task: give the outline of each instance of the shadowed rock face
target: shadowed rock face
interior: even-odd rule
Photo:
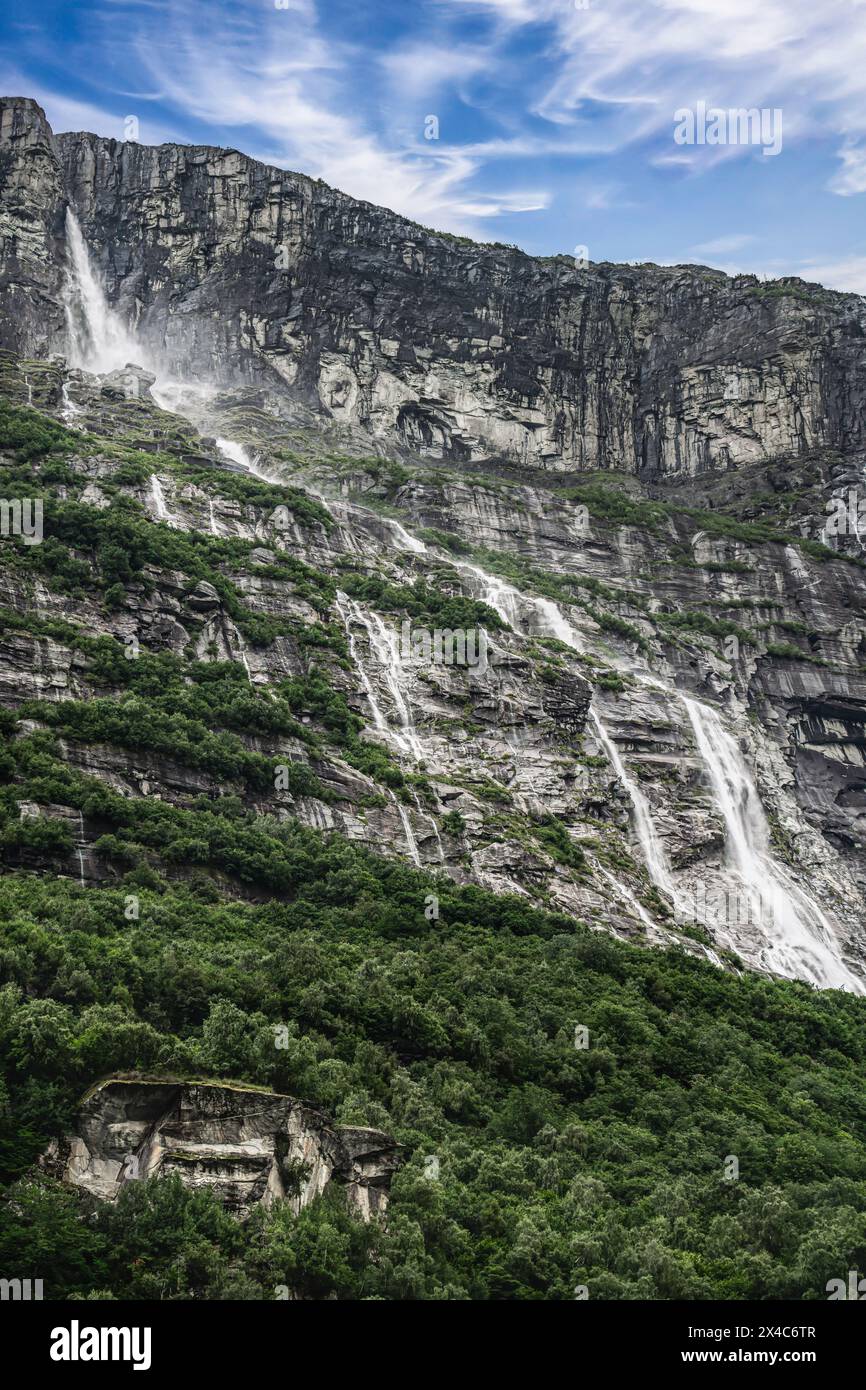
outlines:
[[[594,265],[581,271],[568,256],[533,258],[511,247],[477,245],[441,235],[298,174],[263,165],[237,152],[202,146],[142,146],[75,132],[54,138],[37,104],[13,97],[0,104],[2,248],[11,270],[0,292],[15,326],[6,345],[31,356],[62,347],[63,314],[60,305],[66,205],[73,205],[112,299],[140,335],[175,369],[212,379],[286,383],[295,401],[346,427],[357,427],[395,447],[458,462],[503,458],[544,470],[618,469],[650,479],[692,476],[819,447],[857,448],[866,444],[866,375],[862,354],[866,317],[862,299],[792,280],[769,286],[699,267]]]
[[[78,1114],[75,1132],[49,1150],[44,1163],[55,1173],[102,1201],[113,1201],[126,1182],[177,1173],[190,1188],[210,1188],[228,1208],[245,1215],[257,1204],[288,1200],[298,1212],[335,1181],[345,1186],[350,1206],[366,1220],[385,1211],[391,1174],[398,1165],[395,1142],[379,1131],[355,1127],[330,1127],[322,1114],[290,1097],[215,1083],[185,1083],[108,1080],[87,1095]]]

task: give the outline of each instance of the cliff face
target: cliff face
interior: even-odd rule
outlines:
[[[76,210],[113,301],[175,369],[220,379],[286,383],[294,398],[343,426],[358,426],[386,446],[459,462],[502,458],[543,470],[618,469],[649,480],[686,477],[824,446],[855,448],[866,444],[866,385],[862,349],[866,313],[861,300],[794,281],[768,286],[701,268],[595,265],[580,271],[567,256],[536,260],[508,247],[475,245],[428,231],[386,211],[351,199],[314,180],[257,163],[237,152],[211,148],[123,144],[84,133],[53,138],[36,104],[9,99],[2,104],[4,138],[2,241],[14,278],[3,283],[7,310],[17,309],[8,344],[34,356],[61,345],[62,317],[56,298],[64,251],[62,225],[67,202]]]
[[[288,1199],[298,1212],[335,1181],[344,1186],[350,1207],[366,1220],[385,1211],[391,1173],[397,1167],[396,1144],[380,1131],[355,1127],[329,1127],[321,1114],[291,1098],[235,1085],[111,1079],[100,1084],[86,1097],[77,1116],[75,1132],[51,1147],[42,1165],[101,1201],[114,1201],[126,1182],[179,1173],[189,1187],[210,1189],[228,1208],[245,1215],[255,1206]]]
[[[827,984],[861,985],[866,971],[866,589],[860,533],[852,526],[826,543],[827,504],[862,486],[865,459],[863,301],[797,283],[769,286],[696,268],[591,267],[457,242],[231,151],[118,144],[85,134],[53,138],[33,104],[5,103],[1,324],[11,351],[0,372],[3,399],[66,428],[51,534],[70,554],[5,555],[0,570],[0,703],[23,716],[16,737],[53,729],[67,766],[121,794],[187,809],[229,793],[256,817],[298,821],[467,883],[510,893],[617,932]],[[76,209],[94,263],[161,382],[136,369],[97,375],[31,357],[67,347],[62,305],[66,203]],[[73,847],[35,835],[9,836],[6,862],[75,874],[84,883],[118,881],[136,848],[120,845],[104,815],[44,797],[44,780],[20,799],[21,821],[62,821]],[[84,636],[170,658],[179,686],[164,697],[143,683],[129,719],[128,668],[96,659]],[[204,724],[188,715],[207,663],[234,666],[246,689]],[[464,626],[487,634],[483,663],[433,661],[411,639]],[[126,569],[113,554],[107,582],[97,516],[148,518]],[[208,865],[225,894],[278,897],[279,886]],[[730,905],[742,885],[771,889],[763,907]],[[755,851],[746,874],[734,851],[744,826]],[[194,874],[177,853],[157,865],[170,877]],[[306,770],[280,783],[264,773],[276,763]],[[170,387],[171,369],[201,389]],[[210,728],[235,742],[205,745]]]
[[[66,197],[57,147],[41,108],[31,98],[0,99],[0,309],[0,346],[33,355],[45,355],[50,343],[58,341],[63,329],[62,297],[64,253],[62,237]]]

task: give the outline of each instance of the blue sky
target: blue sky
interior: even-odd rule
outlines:
[[[278,165],[318,176],[349,193],[391,207],[427,225],[548,254],[586,246],[591,260],[701,262],[732,271],[796,275],[866,294],[866,0],[390,0],[33,0],[0,19],[0,87],[7,93],[36,96],[56,130],[86,129],[123,139],[127,117],[136,117],[141,142],[186,141],[233,146]],[[711,109],[764,108],[782,134],[782,150],[768,155],[760,143],[737,143],[723,124],[721,143],[677,143],[677,113],[702,103]]]

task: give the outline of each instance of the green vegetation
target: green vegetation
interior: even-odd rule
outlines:
[[[862,1079],[865,1001],[748,975],[735,979],[683,954],[640,951],[480,889],[460,889],[295,826],[284,841],[284,899],[260,907],[221,902],[207,884],[79,890],[73,883],[6,876],[0,883],[0,912],[5,920],[0,1025],[6,1092],[0,1135],[6,1192],[0,1224],[0,1263],[15,1271],[23,1249],[39,1248],[49,1275],[46,1296],[62,1299],[109,1287],[118,1298],[272,1298],[277,1283],[314,1298],[569,1300],[579,1282],[601,1299],[824,1298],[826,1280],[865,1263],[866,1245]],[[49,1137],[68,1126],[79,1096],[98,1077],[137,1069],[153,1074],[228,1077],[303,1096],[344,1122],[382,1125],[406,1146],[387,1226],[361,1227],[334,1195],[294,1218],[284,1205],[239,1225],[207,1195],[165,1181],[130,1185],[119,1203],[88,1221],[74,1194],[26,1171]],[[289,1025],[290,1048],[273,1049],[273,1024]],[[140,895],[140,920],[124,920],[129,891]],[[739,1155],[740,1179],[724,1181],[725,1158]],[[428,892],[439,895],[440,920],[425,921]],[[424,1157],[439,1156],[439,1180],[424,1177]],[[589,1049],[573,1045],[578,1023],[589,1028]]]
[[[783,531],[764,521],[744,521],[722,512],[691,508],[675,502],[647,501],[613,489],[603,483],[595,482],[561,490],[560,495],[572,502],[586,506],[592,517],[613,523],[633,525],[656,535],[667,534],[671,540],[671,524],[685,518],[691,535],[700,529],[714,536],[725,537],[748,544],[772,543],[796,546],[812,558],[821,561],[841,561],[861,566],[866,564],[860,557],[836,551],[822,543],[797,534]]]
[[[506,626],[497,613],[486,604],[477,600],[436,590],[421,578],[409,587],[391,584],[379,575],[348,573],[341,578],[341,586],[348,595],[384,612],[403,614],[416,619],[423,619],[432,626],[445,630],[461,629],[466,631],[479,626],[495,632],[501,630]]]
[[[765,651],[767,655],[778,659],[799,661],[826,667],[829,663],[823,658],[817,657],[792,643],[770,643]]]
[[[251,811],[285,765],[289,795],[327,797],[316,770],[329,748],[393,794],[425,804],[428,786],[363,737],[363,724],[333,682],[346,645],[331,616],[337,581],[285,554],[257,565],[252,543],[184,533],[152,522],[123,488],[141,488],[156,456],[70,432],[34,412],[1,407],[0,445],[11,457],[3,475],[46,497],[46,541],[36,548],[10,544],[4,561],[64,593],[120,609],[172,573],[181,607],[203,581],[250,643],[285,634],[330,659],[261,692],[235,662],[203,662],[143,649],[133,661],[122,644],[57,618],[0,609],[0,629],[69,645],[94,699],[27,702],[0,720],[0,1142],[0,1270],[12,1278],[35,1250],[52,1300],[102,1294],[124,1299],[269,1299],[281,1284],[305,1299],[571,1301],[578,1283],[595,1299],[822,1299],[827,1280],[866,1266],[866,1000],[750,974],[726,975],[680,949],[651,952],[616,941],[567,915],[425,873],[284,817]],[[50,1139],[69,1130],[82,1094],[104,1075],[129,1073],[233,1080],[302,1097],[342,1123],[382,1126],[404,1146],[388,1222],[361,1226],[335,1191],[296,1216],[285,1203],[239,1224],[206,1192],[188,1191],[177,1178],[128,1185],[116,1205],[96,1210],[31,1167]],[[68,765],[60,745],[105,742],[175,761],[212,779],[211,791],[184,804],[124,794]],[[439,627],[505,626],[490,608],[421,580],[405,586],[345,569],[338,585],[374,607]],[[441,531],[434,542],[556,600],[585,602],[606,631],[643,645],[640,630],[604,605],[645,604],[592,578],[546,574],[513,557],[478,553]],[[636,873],[634,861],[599,821],[599,840],[575,841],[557,818],[519,821],[520,847],[584,877],[589,852],[616,871]],[[244,576],[288,583],[320,617],[307,625],[254,612],[242,597]],[[237,502],[265,510],[284,503],[302,524],[326,524],[314,502],[293,491],[221,473]],[[606,521],[671,529],[673,512],[590,485],[580,491]],[[67,457],[98,448],[114,462],[104,510],[76,501],[84,481]],[[513,831],[510,791],[467,765],[464,785],[485,805],[486,829]],[[74,874],[73,830],[80,813],[106,881],[100,888],[45,872],[49,863]],[[662,630],[749,637],[746,630],[696,612],[653,616]],[[530,653],[554,680],[568,648],[543,638]],[[166,454],[165,467],[207,486],[205,473]],[[467,824],[456,810],[439,817],[442,833],[460,837]],[[301,750],[305,761],[255,752],[259,742]],[[602,670],[596,683],[617,692],[623,678]],[[724,1179],[729,1154],[740,1159],[739,1181]],[[288,1028],[289,1047],[273,1047],[274,1025]],[[589,1029],[589,1047],[575,1047],[576,1027]],[[423,1169],[429,1154],[440,1160],[436,1180]],[[606,761],[576,754],[586,768]]]
[[[64,455],[75,449],[80,449],[82,441],[80,436],[33,409],[15,406],[0,397],[0,451],[11,453],[18,463],[24,464],[38,459],[44,460],[53,455]]]

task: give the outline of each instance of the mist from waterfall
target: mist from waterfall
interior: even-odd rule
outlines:
[[[70,366],[95,374],[103,374],[123,367],[129,363],[147,366],[142,346],[126,326],[117,312],[110,307],[104,289],[93,267],[85,240],[78,220],[71,208],[67,208],[65,221],[67,256],[66,280],[63,295],[67,334],[67,353]]]

